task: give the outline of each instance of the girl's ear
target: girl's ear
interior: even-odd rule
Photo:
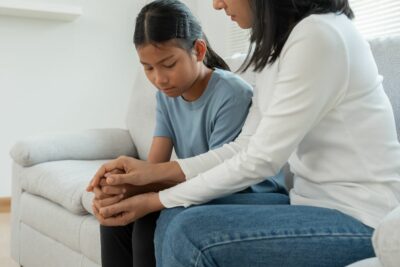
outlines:
[[[202,62],[204,59],[206,55],[207,49],[207,45],[205,41],[206,40],[198,39],[195,42],[194,47],[194,51],[196,58],[198,62]]]

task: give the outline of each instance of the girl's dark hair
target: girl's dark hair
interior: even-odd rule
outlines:
[[[227,64],[211,47],[204,33],[200,24],[187,6],[178,0],[156,0],[144,6],[138,15],[136,20],[136,24],[134,36],[134,43],[136,47],[148,44],[158,45],[171,40],[176,40],[178,46],[184,49],[189,53],[191,53],[195,43],[199,38],[205,40],[207,46],[207,50],[204,62],[205,65],[210,68],[217,68],[229,70],[229,66]]]
[[[354,14],[349,4],[348,0],[249,0],[253,15],[253,24],[251,28],[250,43],[251,43],[248,55],[240,70],[245,71],[251,66],[258,72],[264,69],[267,65],[275,62],[280,55],[282,49],[294,27],[303,19],[308,16],[314,14],[322,14],[331,13],[344,14],[350,19],[354,18]]]

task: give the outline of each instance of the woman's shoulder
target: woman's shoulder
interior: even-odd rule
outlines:
[[[321,38],[325,38],[336,37],[345,29],[353,27],[352,22],[346,15],[342,14],[330,13],[325,14],[314,14],[307,17],[300,21],[293,29],[291,35],[292,39],[295,36],[312,36],[316,34]]]
[[[353,26],[351,20],[349,19],[343,14],[327,13],[329,14],[316,14],[308,16],[298,23],[293,29],[285,45],[282,50],[281,57],[284,58],[286,53],[290,50],[297,49],[296,53],[306,53],[313,54],[313,52],[318,51],[321,53],[334,53],[347,50],[346,45],[346,37],[349,31],[353,31]]]

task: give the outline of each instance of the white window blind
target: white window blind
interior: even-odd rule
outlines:
[[[373,38],[383,36],[387,36],[400,35],[400,0],[350,0],[351,6],[355,14],[355,24],[362,34],[367,38]],[[249,31],[245,31],[239,28],[236,23],[230,21],[229,30],[229,37],[226,44],[228,53],[228,55],[232,55],[240,53],[247,53],[249,44],[248,40],[249,35]]]
[[[356,17],[355,19],[355,23],[359,30],[363,33],[365,37],[370,38],[385,36],[400,35],[400,0],[349,0]]]
[[[246,53],[248,52],[249,44],[249,37],[250,31],[241,29],[235,22],[229,22],[229,33],[228,35],[229,37],[226,44],[228,52],[227,54],[228,56],[232,56],[236,54]]]

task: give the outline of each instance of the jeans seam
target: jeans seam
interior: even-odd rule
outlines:
[[[228,240],[226,241],[216,242],[212,244],[204,246],[204,247],[198,250],[198,254],[196,258],[195,265],[193,266],[197,267],[201,256],[201,255],[205,253],[203,252],[211,248],[231,243],[247,242],[250,241],[267,239],[271,240],[276,239],[295,238],[316,237],[348,237],[367,238],[371,238],[371,235],[365,234],[321,234],[317,235],[313,234],[307,234],[309,235],[303,234],[305,235],[297,235],[293,236],[287,235],[276,235],[272,237],[265,236],[261,237],[257,237],[245,238]]]

